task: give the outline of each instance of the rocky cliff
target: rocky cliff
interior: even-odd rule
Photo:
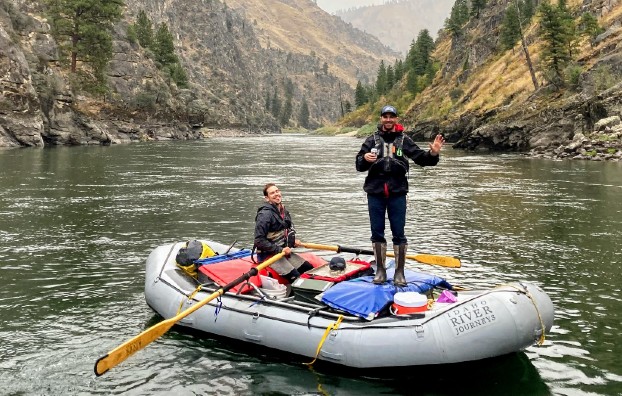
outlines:
[[[332,57],[316,42],[284,42],[279,45],[267,45],[265,29],[259,25],[259,18],[249,13],[253,0],[248,0],[248,10],[242,12],[217,0],[182,2],[170,0],[126,0],[123,20],[115,25],[113,41],[114,55],[107,71],[109,93],[98,96],[86,94],[76,86],[75,77],[68,72],[51,32],[42,2],[32,0],[0,0],[0,89],[3,93],[0,99],[0,146],[37,146],[67,144],[109,144],[149,139],[195,139],[216,131],[228,130],[249,132],[280,131],[282,123],[266,108],[267,97],[277,94],[283,102],[288,90],[292,98],[292,116],[285,126],[297,127],[297,116],[304,101],[308,104],[311,128],[340,118],[345,101],[353,103],[352,71],[370,79],[381,57],[392,52],[370,36],[360,32],[320,10],[309,0],[284,0],[279,2],[314,13],[316,22],[326,20],[315,30],[298,30],[299,37],[317,37],[320,43],[331,37],[325,30],[338,27],[343,39],[356,39],[359,43],[337,42],[351,50]],[[128,26],[134,22],[139,10],[144,10],[155,25],[166,22],[175,40],[176,52],[189,80],[189,88],[180,88],[159,70],[150,52],[128,39]],[[334,39],[328,47],[334,48]]]
[[[599,159],[622,159],[622,136],[615,120],[622,114],[622,40],[622,6],[620,0],[585,0],[581,2],[570,2],[580,13],[588,11],[597,16],[605,31],[593,41],[585,40],[581,41],[575,66],[581,71],[576,86],[556,89],[548,83],[539,66],[540,46],[537,23],[532,24],[526,31],[526,39],[535,64],[539,88],[535,90],[529,75],[524,55],[519,45],[499,56],[499,31],[508,0],[490,0],[479,18],[471,19],[462,35],[452,37],[448,33],[438,39],[435,55],[443,65],[433,84],[411,104],[405,117],[416,138],[427,139],[440,131],[456,143],[453,147],[472,150],[519,151],[547,157],[569,157]],[[600,121],[607,118],[608,128],[603,128]]]

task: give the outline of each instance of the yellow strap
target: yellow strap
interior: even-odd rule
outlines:
[[[435,301],[434,299],[428,299],[427,302],[427,309],[430,310],[433,308]]]
[[[327,327],[318,345],[315,356],[312,362],[308,363],[303,363],[306,365],[310,367],[314,364],[318,357],[324,342],[332,330],[336,330],[339,326],[343,319],[343,315],[340,315],[336,322],[334,322]]]
[[[196,294],[201,290],[202,286],[203,285],[199,285],[192,293],[188,298],[188,299],[186,300],[191,301]],[[181,300],[176,316],[182,311],[184,301],[182,298],[182,302]]]
[[[510,284],[507,284],[498,286],[499,287],[508,286],[516,289],[521,292],[525,293],[525,295],[529,298],[533,305],[536,311],[538,318],[539,319],[542,331],[539,340],[537,341],[537,345],[540,346],[545,342],[545,325],[542,318],[541,314],[535,301],[533,297],[526,289],[522,289],[514,285]]]

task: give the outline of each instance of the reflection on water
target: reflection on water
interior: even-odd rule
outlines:
[[[408,263],[411,267],[434,272],[457,284],[486,287],[517,280],[538,283],[548,292],[556,306],[556,324],[542,347],[497,359],[459,365],[360,372],[320,363],[312,373],[297,358],[226,341],[173,330],[102,377],[94,378],[93,364],[99,356],[139,333],[154,319],[143,297],[143,260],[155,246],[173,241],[201,237],[229,243],[238,240],[237,247],[251,247],[255,210],[262,200],[261,187],[270,180],[279,184],[303,241],[369,248],[367,208],[362,186],[365,175],[354,171],[354,156],[362,142],[353,138],[326,138],[297,135],[247,138],[216,138],[203,141],[113,146],[0,151],[0,336],[0,385],[7,393],[44,394],[151,394],[177,392],[181,394],[262,394],[276,392],[287,394],[413,394],[622,394],[622,371],[617,360],[622,351],[619,342],[622,246],[622,164],[542,161],[514,155],[482,155],[445,149],[440,165],[431,169],[411,168],[407,231],[411,251],[452,255],[462,258],[463,268],[451,269]]]

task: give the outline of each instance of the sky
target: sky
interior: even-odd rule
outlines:
[[[330,13],[333,13],[339,10],[346,9],[353,7],[376,5],[382,4],[385,1],[381,0],[317,0],[317,5],[324,10]]]

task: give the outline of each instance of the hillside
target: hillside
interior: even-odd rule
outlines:
[[[311,0],[228,0],[226,4],[244,16],[256,26],[262,48],[272,48],[306,55],[315,54],[322,63],[327,62],[332,73],[352,87],[356,86],[358,80],[368,82],[374,79],[380,60],[399,58],[399,54],[389,48],[375,37],[354,28],[337,17],[329,14],[322,10]]]
[[[0,146],[29,146],[107,144],[154,139],[195,139],[225,130],[234,133],[280,132],[282,128],[313,128],[336,121],[353,100],[353,86],[359,78],[364,81],[372,80],[381,58],[398,56],[376,39],[318,8],[311,0],[271,0],[268,4],[254,0],[180,2],[173,0],[126,0],[119,20],[112,31],[112,56],[105,69],[105,86],[90,92],[80,81],[90,74],[89,63],[78,60],[78,72],[71,73],[68,67],[69,55],[62,52],[63,43],[57,41],[47,17],[47,3],[34,0],[0,0],[0,90],[5,93],[0,99]],[[140,11],[144,11],[155,29],[165,24],[173,40],[175,56],[187,76],[187,84],[178,85],[155,59],[153,48],[145,48],[129,35]],[[304,109],[307,115],[303,124],[300,117]]]
[[[534,87],[520,42],[506,52],[500,47],[500,29],[509,0],[489,0],[478,17],[471,17],[457,36],[446,31],[438,37],[433,57],[440,67],[431,85],[413,98],[412,94],[405,92],[403,82],[379,102],[397,102],[404,109],[402,120],[413,136],[419,139],[428,139],[437,133],[442,133],[455,143],[453,147],[476,150],[520,151],[552,157],[568,157],[606,159],[622,157],[622,126],[619,121],[622,111],[622,1],[597,0],[567,1],[577,22],[583,13],[591,12],[605,31],[592,40],[582,35],[573,52],[573,59],[564,70],[565,75],[574,77],[563,85],[552,84],[544,66],[542,56],[544,46],[541,36],[540,18],[538,14],[525,29],[525,37],[539,88]],[[365,106],[344,118],[343,124],[358,125],[363,117],[372,124],[377,120],[376,109]]]
[[[335,14],[358,28],[379,38],[382,43],[405,55],[408,51],[412,42],[417,36],[420,30],[427,29],[432,37],[436,37],[438,31],[443,27],[445,20],[449,15],[455,0],[392,0],[379,5],[345,8]]]

